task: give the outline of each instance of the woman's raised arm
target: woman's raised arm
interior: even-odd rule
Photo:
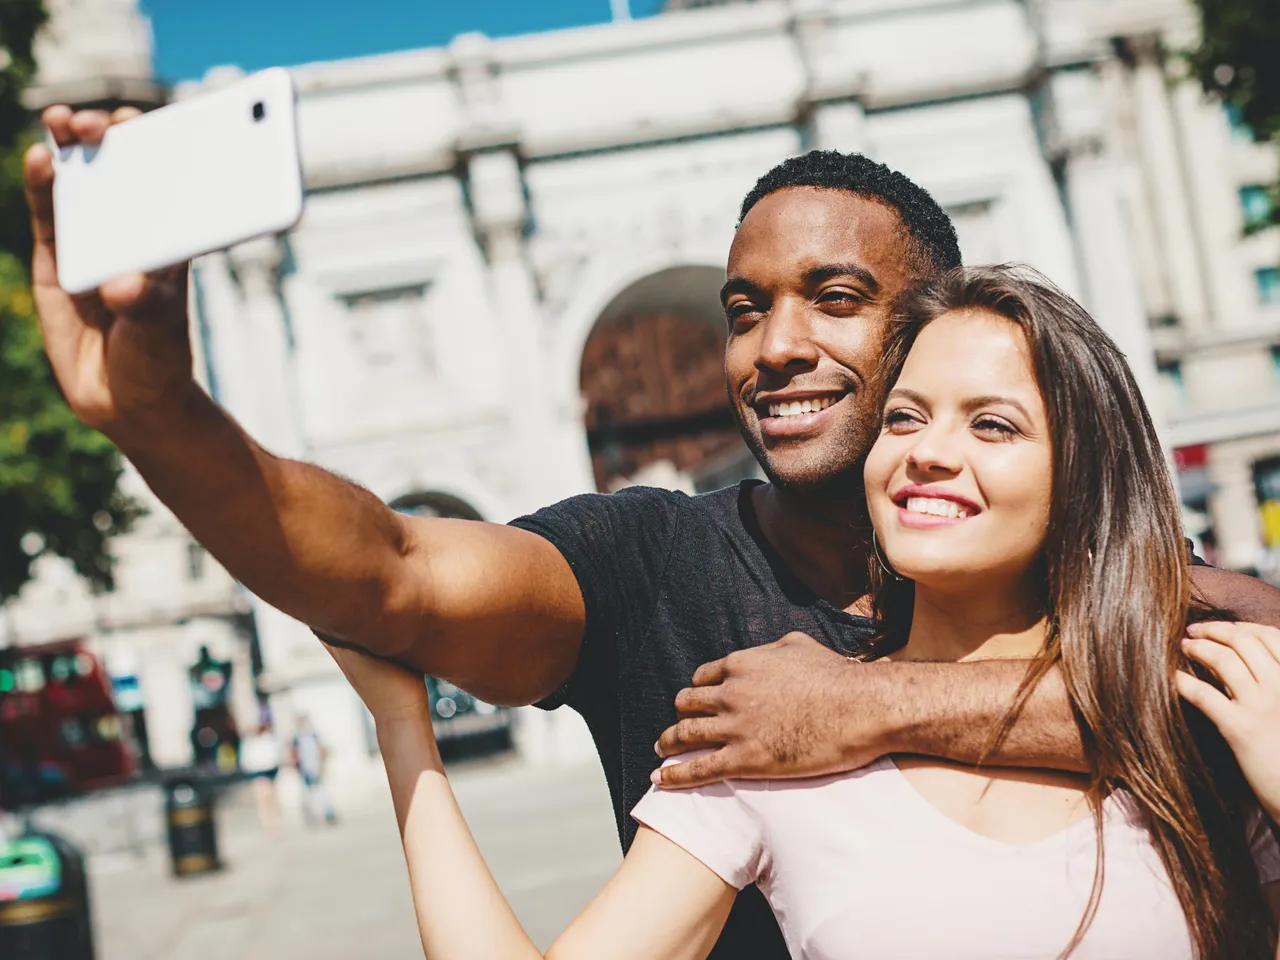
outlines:
[[[426,957],[436,960],[527,960],[544,956],[523,929],[485,863],[447,781],[431,725],[426,690],[421,677],[353,651],[327,647],[373,715],[404,848],[419,929]],[[679,846],[643,827],[617,873],[545,955],[559,960],[596,960],[604,955],[619,960],[703,960],[714,945],[736,896],[736,889]]]

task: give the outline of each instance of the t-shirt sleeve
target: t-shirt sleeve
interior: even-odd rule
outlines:
[[[1207,562],[1196,553],[1194,543],[1188,538],[1185,538],[1190,566],[1210,566]]]
[[[685,790],[662,790],[652,786],[632,811],[633,819],[660,834],[692,855],[733,887],[740,890],[759,879],[765,855],[764,835],[758,811],[751,809],[733,782],[729,781]],[[696,753],[665,761],[664,766],[689,759]]]
[[[660,593],[662,579],[675,542],[679,512],[685,494],[648,487],[631,487],[613,494],[579,495],[512,521],[511,525],[538,534],[553,544],[565,558],[577,580],[584,601],[586,625],[576,667],[566,685],[538,705],[549,710],[566,703],[583,713],[591,699],[618,682],[618,669],[627,639],[638,635],[651,618]]]
[[[1250,834],[1250,846],[1258,870],[1260,882],[1265,885],[1280,882],[1280,844],[1277,840],[1276,831],[1267,817],[1259,811],[1253,819]]]

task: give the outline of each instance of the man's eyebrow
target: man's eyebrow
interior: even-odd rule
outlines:
[[[761,293],[762,289],[759,285],[745,278],[739,277],[728,278],[720,291],[720,298],[722,305],[726,304],[729,297],[737,292],[748,296]]]
[[[856,264],[830,264],[813,268],[807,271],[804,276],[806,284],[812,286],[834,278],[845,276],[854,278],[862,284],[872,294],[878,293],[881,286],[869,270]]]

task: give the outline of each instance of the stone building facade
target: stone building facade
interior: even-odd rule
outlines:
[[[445,47],[295,68],[309,206],[297,231],[203,258],[195,267],[196,332],[209,389],[272,449],[338,470],[392,503],[503,522],[558,498],[646,477],[694,490],[730,481],[752,470],[707,382],[724,334],[717,294],[740,200],[762,171],[812,147],[865,152],[918,180],[953,213],[967,262],[1028,261],[1083,301],[1128,354],[1178,463],[1190,529],[1224,566],[1266,567],[1260,494],[1280,500],[1280,480],[1267,472],[1280,447],[1280,232],[1243,236],[1246,219],[1278,169],[1274,152],[1249,142],[1180,70],[1177,53],[1195,40],[1195,11],[1182,0],[760,0],[750,3],[688,3],[651,19],[499,40],[464,34]],[[350,696],[305,628],[252,600],[268,686],[285,711],[330,718],[330,738],[354,751],[363,742]],[[580,734],[529,713],[522,742],[532,754],[581,747]],[[180,98],[229,81],[235,71],[220,70],[178,91]]]

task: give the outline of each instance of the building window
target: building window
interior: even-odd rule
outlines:
[[[1280,267],[1266,267],[1255,270],[1254,274],[1259,303],[1265,306],[1280,306]]]
[[[1239,107],[1233,104],[1226,104],[1224,108],[1227,115],[1233,138],[1244,142],[1255,142],[1256,138],[1253,130],[1243,119],[1242,113]]]
[[[199,581],[205,576],[206,552],[200,544],[195,542],[190,542],[187,546],[187,560],[188,580],[193,581]]]
[[[1271,221],[1272,213],[1274,209],[1274,199],[1269,188],[1262,185],[1249,185],[1240,188],[1239,195],[1245,221],[1246,229],[1258,229],[1268,225]]]
[[[1255,462],[1253,466],[1253,475],[1263,534],[1264,545],[1267,551],[1268,565],[1274,573],[1274,563],[1277,553],[1280,549],[1280,458],[1269,458]]]
[[[1173,360],[1158,363],[1157,370],[1161,387],[1161,394],[1166,413],[1176,413],[1185,409],[1187,402],[1187,394],[1180,361]]]
[[[354,338],[369,364],[381,368],[402,369],[409,373],[430,372],[434,370],[434,351],[425,309],[425,302],[428,285],[421,283],[341,295],[340,299],[346,308]]]

